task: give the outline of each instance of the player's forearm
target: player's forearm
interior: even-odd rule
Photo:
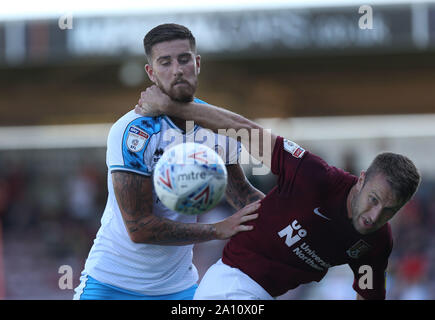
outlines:
[[[180,245],[186,245],[217,239],[216,230],[215,226],[211,224],[185,223],[178,222],[152,215],[137,221],[126,221],[126,225],[129,231],[130,237],[134,243],[146,243],[150,244],[175,246]]]
[[[249,132],[254,129],[262,131],[262,127],[254,122],[242,116],[228,110],[208,104],[202,104],[194,102],[186,103],[176,103],[175,101],[174,105],[165,106],[161,111],[165,114],[186,120],[192,120],[197,124],[205,128],[207,128],[217,133],[221,130],[233,129],[237,131],[242,130],[248,130]]]
[[[269,167],[271,162],[271,153],[274,147],[276,137],[270,131],[266,130],[258,124],[242,116],[228,110],[207,104],[200,104],[195,102],[185,103],[181,103],[173,102],[160,110],[162,113],[186,120],[192,120],[200,126],[211,130],[219,134],[231,137],[240,141],[252,156]]]
[[[248,180],[243,172],[243,170],[238,164],[226,165],[228,174],[228,178],[226,190],[226,199],[229,204],[234,208],[238,210],[251,203],[264,198],[264,194],[253,186]]]
[[[197,124],[204,128],[210,129],[216,133],[240,140],[248,152],[255,158],[270,168],[271,162],[271,156],[276,140],[276,136],[258,124],[242,116],[228,110],[214,106],[209,104],[197,103],[193,101],[188,103],[183,103],[172,100],[156,86],[152,86],[141,92],[141,96],[135,109],[137,113],[147,116],[155,116],[163,114],[188,121],[192,120]]]
[[[112,173],[113,186],[119,207],[127,230],[131,240],[136,243],[145,243],[163,245],[184,245],[216,239],[218,234],[214,225],[187,223],[182,223],[159,217],[153,214],[153,209],[152,184],[150,178],[133,173],[120,171]]]

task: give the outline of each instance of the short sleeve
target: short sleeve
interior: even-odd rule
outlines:
[[[307,164],[308,153],[296,144],[282,137],[277,137],[274,149],[272,155],[271,169],[274,174],[278,176],[277,182],[279,190],[285,193],[290,192],[295,184],[299,187],[308,186],[308,184],[313,185],[309,176],[313,174],[313,164],[309,160]],[[317,174],[316,181],[322,180],[322,174]],[[314,164],[315,171],[317,172],[316,164]]]
[[[159,130],[154,118],[144,117],[140,117],[130,122],[126,125],[122,125],[122,122],[114,124],[109,134],[107,149],[107,164],[110,171],[118,170],[134,172],[140,174],[149,176],[152,172],[151,164],[147,163],[145,155],[145,151],[150,147],[150,142],[153,135]]]
[[[272,172],[276,175],[294,175],[296,169],[300,164],[307,153],[304,149],[295,143],[289,140],[282,137],[278,136],[276,140],[275,146],[272,155],[272,159],[271,168]]]
[[[271,168],[273,173],[278,175],[278,187],[280,191],[289,192],[296,186],[301,190],[306,190],[308,194],[317,194],[316,201],[322,201],[335,194],[340,191],[337,189],[348,185],[343,183],[349,175],[342,170],[329,165],[321,158],[313,153],[309,152],[297,144],[287,139],[281,137],[277,137],[272,156]]]

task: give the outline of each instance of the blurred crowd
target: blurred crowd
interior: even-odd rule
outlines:
[[[61,265],[70,265],[73,270],[73,286],[76,287],[85,260],[99,226],[107,195],[106,177],[107,171],[104,160],[105,149],[90,151],[86,150],[19,151],[11,154],[6,151],[0,152],[0,227],[2,260],[3,294],[3,299],[72,299],[72,289],[60,290],[58,282],[61,275],[58,271]],[[423,174],[423,182],[415,197],[392,222],[394,247],[388,268],[387,299],[435,299],[435,210],[435,181],[426,181]],[[353,279],[348,273],[344,274],[338,267],[332,269],[320,284],[306,285],[284,295],[280,299],[353,299],[355,295],[351,288]],[[213,241],[195,246],[194,259],[201,277],[209,266],[219,258],[225,241]],[[217,220],[231,213],[231,208],[224,202],[217,208],[199,219],[204,222]],[[252,183],[264,192],[268,192],[274,183],[273,176],[249,177]]]

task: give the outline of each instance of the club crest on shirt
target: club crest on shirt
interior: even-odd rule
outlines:
[[[126,144],[129,150],[133,152],[137,152],[141,151],[144,147],[146,142],[149,137],[149,134],[135,126],[131,126],[129,129],[128,134],[126,141]]]
[[[350,258],[357,259],[359,258],[363,255],[371,248],[370,245],[361,239],[359,241],[355,243],[352,247],[347,250],[346,252]]]
[[[305,152],[306,151],[297,144],[287,139],[283,139],[283,145],[285,150],[290,153],[293,157],[297,158],[301,158]]]

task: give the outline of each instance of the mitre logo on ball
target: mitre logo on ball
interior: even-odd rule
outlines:
[[[227,173],[225,164],[219,155],[210,148],[204,145],[196,143],[182,143],[166,150],[156,164],[154,171],[153,181],[156,194],[162,203],[169,209],[185,214],[195,215],[207,212],[216,206],[222,198],[225,192],[227,181]]]

